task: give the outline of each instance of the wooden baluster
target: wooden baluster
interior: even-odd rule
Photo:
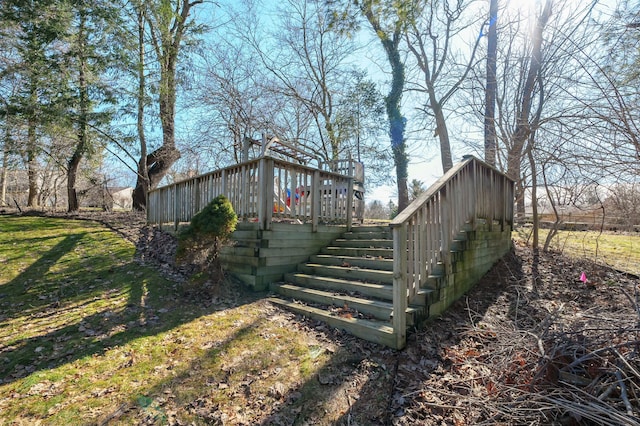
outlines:
[[[289,192],[289,196],[290,214],[293,219],[297,218],[296,190],[297,186],[297,174],[295,168],[291,168],[291,179]]]
[[[355,206],[354,203],[354,192],[353,190],[354,180],[351,176],[347,181],[347,191],[345,203],[346,211],[347,231],[350,232],[352,228],[353,214],[353,210]]]
[[[273,207],[275,194],[274,192],[275,170],[275,161],[271,158],[267,158],[265,164],[265,179],[264,183],[265,187],[265,198],[266,206],[264,228],[265,230],[269,230],[272,228],[273,216]]]
[[[418,271],[415,267],[415,257],[416,253],[415,238],[416,231],[415,216],[413,218],[409,219],[406,228],[406,234],[408,252],[405,255],[407,259],[406,262],[406,276],[407,296],[410,300],[413,297],[415,290]]]
[[[426,221],[427,214],[425,204],[418,210],[418,218],[419,232],[418,236],[419,240],[419,246],[418,261],[420,277],[418,285],[418,290],[423,287],[426,282],[428,275],[428,266],[427,233],[427,226]]]
[[[318,228],[319,220],[321,213],[322,188],[320,171],[316,169],[313,173],[310,192],[311,198],[311,212],[312,228],[312,232],[317,232]]]
[[[177,231],[179,224],[179,217],[178,210],[179,206],[178,205],[179,201],[178,192],[178,188],[177,184],[173,184],[174,193],[174,197],[173,202],[174,200],[173,211],[174,227],[174,231]]]

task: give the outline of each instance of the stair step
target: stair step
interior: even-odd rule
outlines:
[[[435,289],[440,288],[445,277],[444,274],[438,274],[434,273],[429,275],[424,285],[429,289]]]
[[[348,232],[343,234],[343,238],[348,240],[371,239],[392,240],[392,235],[388,230],[384,232]]]
[[[390,233],[390,227],[387,225],[375,226],[371,226],[368,225],[364,226],[353,226],[350,233],[356,234],[359,233]]]
[[[387,284],[393,284],[393,271],[384,271],[369,269],[363,269],[356,267],[347,267],[330,265],[326,265],[314,263],[308,263],[303,265],[298,265],[298,270],[299,272],[311,275],[322,276],[352,280],[357,280]]]
[[[270,302],[276,305],[287,308],[293,311],[311,318],[325,322],[332,327],[344,330],[360,338],[383,345],[396,348],[397,344],[392,327],[384,323],[357,318],[350,318],[333,315],[327,311],[302,304],[285,300],[278,298],[268,298]]]
[[[367,256],[377,258],[393,259],[393,249],[389,248],[358,248],[340,247],[330,246],[321,250],[321,254],[327,254],[337,256],[363,257]]]
[[[434,289],[424,288],[418,290],[416,295],[413,297],[412,304],[417,307],[426,307],[432,303],[435,291]]]
[[[328,277],[320,277],[302,273],[285,274],[285,281],[298,285],[311,288],[330,290],[338,290],[346,292],[356,292],[365,296],[376,298],[382,300],[392,300],[392,294],[393,286],[391,285],[368,283]]]
[[[332,246],[337,247],[360,248],[386,248],[393,249],[393,240],[383,239],[349,239],[351,240],[343,239],[336,239],[332,244]]]
[[[355,266],[367,269],[375,269],[387,271],[393,271],[393,263],[392,259],[382,259],[370,257],[335,256],[324,254],[310,256],[310,262],[326,265],[344,266],[346,267]]]
[[[371,315],[376,318],[382,320],[389,321],[392,313],[393,307],[392,303],[374,300],[364,299],[341,294],[333,292],[307,288],[285,283],[277,283],[272,285],[272,290],[279,294],[295,300],[299,300],[316,303],[324,305],[347,306],[365,314]]]
[[[364,314],[370,315],[379,320],[386,321],[390,321],[393,315],[393,304],[390,302],[358,298],[338,293],[302,287],[286,283],[275,283],[271,285],[271,290],[289,299],[320,304],[323,305],[346,306]],[[415,325],[421,313],[423,314],[427,307],[421,308],[414,306],[410,306],[406,308],[407,321],[407,325],[411,326]]]

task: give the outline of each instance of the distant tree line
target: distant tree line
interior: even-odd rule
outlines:
[[[124,166],[135,179],[134,208],[145,209],[148,190],[188,172],[197,173],[240,161],[244,143],[267,134],[295,143],[324,163],[350,155],[366,164],[368,186],[393,181],[397,186],[397,210],[402,211],[415,196],[407,165],[438,153],[444,173],[461,153],[474,153],[516,180],[517,216],[523,218],[527,201],[535,206],[539,188],[599,183],[612,187],[638,183],[640,152],[638,134],[639,2],[621,0],[613,9],[594,1],[570,3],[546,0],[527,7],[500,0],[387,1],[383,0],[286,0],[268,8],[257,2],[185,0],[4,0],[0,5],[0,184],[6,188],[6,170],[24,170],[28,179],[28,205],[36,208],[40,201],[38,183],[52,168],[65,174],[68,211],[78,210],[77,176]]]

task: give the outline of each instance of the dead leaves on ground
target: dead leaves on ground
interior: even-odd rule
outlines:
[[[637,424],[640,413],[640,341],[639,281],[635,278],[584,262],[577,262],[552,254],[541,254],[537,261],[539,276],[534,281],[530,251],[520,248],[491,272],[465,299],[459,301],[442,317],[415,335],[415,339],[400,357],[393,407],[395,425],[512,424]],[[583,269],[594,284],[589,286],[577,279]]]

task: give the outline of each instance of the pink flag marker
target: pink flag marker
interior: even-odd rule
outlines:
[[[588,279],[587,278],[585,272],[582,272],[580,278],[580,280],[584,283],[586,283]]]

